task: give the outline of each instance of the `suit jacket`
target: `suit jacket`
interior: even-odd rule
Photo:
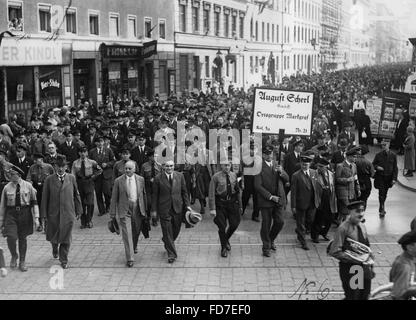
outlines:
[[[109,213],[111,218],[118,216],[120,218],[124,218],[127,214],[129,210],[129,203],[127,185],[127,179],[125,173],[114,181],[111,202]],[[147,198],[146,194],[144,178],[134,173],[135,182],[136,180],[137,198],[137,206],[140,211],[139,214],[145,216],[147,212]]]
[[[328,174],[329,193],[330,203],[331,213],[336,213],[338,212],[337,205],[337,200],[335,186],[335,176],[333,172],[329,170],[327,170]],[[323,179],[323,176],[318,172],[318,180],[323,190],[325,186],[325,183]]]
[[[341,133],[340,134],[338,138],[338,142],[342,139],[347,139],[348,143],[351,145],[353,145],[355,142],[355,134],[351,132],[349,136],[348,135],[345,131]]]
[[[295,152],[290,152],[285,156],[284,163],[284,169],[285,171],[288,175],[290,180],[291,180],[294,173],[300,169],[300,157],[296,159]]]
[[[352,199],[356,199],[358,194],[357,194],[360,189],[360,185],[358,179],[357,165],[353,162],[351,168],[345,160],[343,163],[337,165],[335,177],[336,181],[336,191],[338,199],[343,199],[347,200]],[[347,181],[347,179],[356,176],[357,180],[350,182]]]
[[[21,169],[24,173],[24,174],[22,177],[24,180],[27,175],[31,166],[33,165],[33,160],[29,158],[26,156],[24,161],[21,163],[20,163],[18,158],[14,159],[15,160],[11,163]]]
[[[272,208],[277,205],[274,201],[269,200],[271,196],[276,196],[280,197],[280,202],[277,207],[286,207],[286,195],[284,187],[284,184],[289,181],[289,177],[287,173],[283,171],[280,175],[263,161],[262,170],[260,174],[254,177],[254,187],[257,194],[257,206],[260,208]]]
[[[312,204],[314,208],[318,208],[320,206],[321,194],[321,187],[318,181],[318,176],[316,171],[310,168],[311,184],[308,182],[308,178],[302,170],[297,171],[292,177],[291,188],[291,204],[292,208],[299,210],[306,210],[311,207],[310,199],[313,195],[314,199],[314,203]]]
[[[331,163],[335,165],[335,167],[339,164],[344,162],[345,160],[345,156],[344,158],[343,154],[341,150],[339,150],[335,152],[332,157]]]
[[[69,161],[69,165],[71,168],[72,163],[79,158],[78,151],[78,147],[74,141],[72,141],[70,148],[67,144],[67,142],[62,143],[59,148],[59,153],[60,153],[66,156],[68,163]]]
[[[89,151],[89,158],[96,161],[101,168],[103,169],[103,173],[102,174],[104,179],[108,180],[113,178],[113,167],[115,163],[115,159],[113,151],[109,148],[104,147],[102,152],[99,156],[97,147]],[[106,167],[104,168],[102,163],[106,163]]]
[[[135,161],[136,162],[138,166],[138,170],[140,170],[140,169],[144,163],[148,161],[148,153],[153,150],[147,146],[144,146],[144,151],[142,152],[141,153],[139,147],[136,147],[131,150],[131,159]]]
[[[173,182],[171,187],[165,172],[161,172],[160,174],[155,177],[152,188],[152,211],[156,211],[161,218],[168,217],[171,209],[173,209],[176,214],[183,214],[185,208],[190,206],[188,192],[187,192],[185,179],[182,173],[174,171],[173,174]]]

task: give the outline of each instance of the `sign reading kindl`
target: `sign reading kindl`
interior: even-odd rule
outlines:
[[[51,41],[27,40],[3,39],[2,45],[0,48],[0,66],[27,66],[50,65],[62,65],[63,60],[62,55],[62,43]]]

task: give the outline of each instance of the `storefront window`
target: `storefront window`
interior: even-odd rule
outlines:
[[[133,61],[128,61],[128,94],[129,98],[134,98],[139,96],[138,87],[138,63]]]
[[[39,72],[40,100],[44,102],[47,107],[57,107],[62,105],[62,88],[61,67],[40,67]]]
[[[7,68],[7,95],[9,103],[12,102],[33,102],[35,95],[34,91],[33,72],[33,67],[20,67],[18,68]]]
[[[119,62],[110,62],[109,64],[108,73],[109,87],[110,95],[114,97],[120,97],[122,96],[122,92],[121,71],[121,63]]]

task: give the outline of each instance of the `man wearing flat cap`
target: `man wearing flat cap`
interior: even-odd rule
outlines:
[[[52,254],[55,259],[59,258],[62,268],[67,270],[68,266],[68,257],[70,246],[72,239],[72,232],[75,220],[81,216],[82,212],[82,206],[77,184],[76,179],[72,174],[67,173],[68,168],[65,156],[59,156],[55,164],[55,170],[56,174],[51,175],[47,177],[44,183],[41,207],[41,218],[45,220],[46,230],[46,240],[51,242],[52,246]]]
[[[374,178],[374,187],[379,190],[379,212],[380,218],[384,218],[386,214],[385,206],[385,202],[387,198],[388,190],[396,184],[398,175],[397,155],[390,150],[390,140],[384,139],[382,142],[382,152],[377,153],[372,163],[376,172]]]
[[[307,228],[314,227],[313,222],[315,217],[316,209],[319,207],[321,198],[321,187],[318,181],[317,171],[309,168],[313,160],[313,154],[305,153],[301,155],[301,169],[294,174],[292,178],[291,189],[291,200],[292,212],[296,218],[296,228],[297,238],[299,241],[303,250],[308,251],[309,247],[307,246],[305,237]],[[319,230],[311,230],[311,235],[319,234]]]
[[[415,276],[416,270],[415,266],[416,262],[416,230],[412,230],[401,237],[398,242],[401,246],[403,250],[403,253],[397,257],[393,263],[389,276],[390,280],[393,284],[393,287],[391,293],[393,300],[406,300],[416,296],[416,281]]]
[[[357,168],[355,162],[358,156],[359,147],[354,147],[346,152],[346,159],[342,163],[337,165],[336,170],[335,176],[336,188],[336,192],[338,203],[338,218],[337,222],[339,223],[344,220],[348,214],[348,210],[347,207],[350,202],[352,202],[361,196],[360,184],[358,179]]]
[[[30,168],[28,174],[27,172],[26,180],[31,183],[37,192],[37,199],[39,204],[43,203],[42,202],[42,195],[44,182],[46,178],[55,173],[54,169],[52,165],[44,162],[44,157],[41,153],[37,153],[33,155],[34,160],[34,164]],[[36,231],[41,232],[43,229],[42,222]]]
[[[22,272],[26,272],[27,268],[25,262],[27,247],[27,236],[33,234],[34,225],[36,229],[40,226],[39,217],[39,209],[36,195],[36,191],[30,183],[22,179],[23,175],[23,170],[13,165],[7,173],[10,181],[4,188],[1,195],[0,208],[0,228],[3,236],[7,238],[8,247],[12,257],[9,267],[13,269],[17,268],[17,261],[19,258],[19,268]],[[19,245],[19,253],[17,253],[16,246],[17,241]]]
[[[370,258],[363,262],[357,261],[349,252],[353,251],[350,239],[366,246],[370,247],[367,231],[363,223],[365,204],[361,201],[356,201],[351,203],[347,207],[349,213],[347,219],[339,226],[334,235],[334,239],[328,249],[329,255],[339,260],[339,272],[345,296],[345,300],[368,300],[371,290],[371,281],[374,276],[373,269],[374,257],[370,250],[368,253]],[[364,285],[353,287],[352,277],[362,276],[358,281]]]

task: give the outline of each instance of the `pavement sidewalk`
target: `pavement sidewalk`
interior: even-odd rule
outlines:
[[[398,164],[399,170],[398,179],[398,183],[403,187],[410,191],[415,192],[416,192],[416,175],[413,176],[415,177],[405,177],[403,176],[404,168],[404,156],[398,156]]]

